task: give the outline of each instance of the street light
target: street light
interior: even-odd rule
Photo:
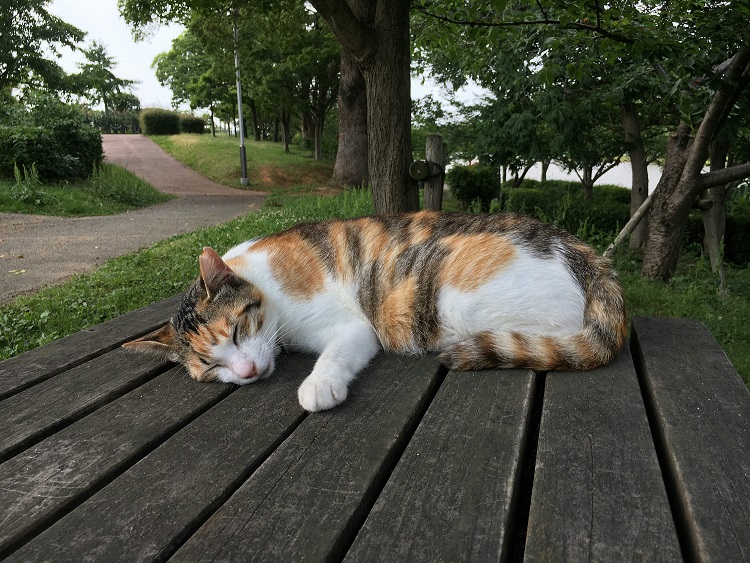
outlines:
[[[242,96],[240,72],[238,36],[237,23],[238,11],[235,7],[234,11],[233,24],[234,48],[234,53],[236,76],[236,86],[238,105],[238,112],[240,135],[240,152],[241,174],[241,186],[248,186],[246,153],[244,133],[244,126]]]

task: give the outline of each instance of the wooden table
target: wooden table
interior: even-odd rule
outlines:
[[[750,561],[750,394],[703,324],[689,320],[636,317],[630,344],[611,365],[592,372],[540,374],[521,370],[448,373],[433,359],[380,355],[351,388],[349,401],[332,411],[308,415],[297,405],[296,390],[315,359],[295,354],[282,358],[272,379],[243,387],[192,382],[180,368],[121,350],[118,345],[163,323],[176,308],[178,296],[0,363],[0,558],[15,561],[255,560],[260,561],[612,561]]]

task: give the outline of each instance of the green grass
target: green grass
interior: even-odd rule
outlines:
[[[328,161],[317,161],[312,158],[309,152],[295,145],[290,145],[290,153],[284,153],[279,143],[246,141],[246,152],[250,189],[261,190],[295,190],[302,186],[319,188],[327,185],[332,173],[333,162]],[[158,145],[191,168],[221,184],[232,187],[240,187],[239,139],[233,137],[190,134],[167,136],[155,136],[151,137]]]
[[[121,167],[103,162],[94,172],[90,178],[74,184],[43,185],[31,174],[22,175],[15,181],[0,181],[0,211],[6,212],[77,217],[116,214],[170,200],[172,196],[159,192],[148,183]]]
[[[630,316],[660,316],[693,318],[701,320],[710,330],[746,383],[750,388],[750,288],[750,268],[726,267],[727,290],[720,295],[718,276],[712,273],[707,258],[686,256],[682,259],[677,273],[669,283],[645,279],[640,276],[640,261],[628,255],[618,257],[615,264],[625,290]]]

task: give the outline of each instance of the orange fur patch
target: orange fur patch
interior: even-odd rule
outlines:
[[[265,251],[269,253],[269,263],[274,276],[280,283],[285,292],[293,297],[308,300],[324,289],[325,281],[325,273],[324,266],[311,246],[295,233],[285,233],[279,236],[263,239],[251,247],[250,252]]]
[[[362,230],[361,238],[364,254],[364,260],[371,262],[379,258],[392,243],[392,240],[390,236],[380,223],[368,218],[364,218],[356,222]]]
[[[428,211],[422,211],[414,215],[414,218],[409,227],[409,236],[411,244],[419,244],[431,238],[436,217],[436,214]]]
[[[376,329],[385,347],[393,351],[407,351],[413,343],[413,317],[416,283],[414,277],[409,277],[400,283],[388,293],[381,305],[376,322]]]
[[[335,258],[336,268],[343,281],[351,281],[353,274],[356,265],[350,263],[350,256],[348,251],[347,230],[343,223],[335,222],[331,224],[329,236],[335,253]]]
[[[473,235],[453,235],[443,239],[442,243],[452,249],[442,267],[440,278],[442,284],[450,285],[460,290],[468,292],[476,291],[480,286],[487,282],[503,267],[509,264],[515,256],[516,252],[513,243],[502,237],[492,234],[485,233]]]

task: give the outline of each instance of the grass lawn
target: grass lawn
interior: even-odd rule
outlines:
[[[311,190],[320,193],[330,193],[331,189],[328,184],[332,174],[333,163],[329,161],[317,161],[312,158],[309,152],[295,145],[290,146],[290,153],[284,153],[279,143],[246,141],[246,152],[250,189],[292,193]],[[165,150],[193,169],[221,184],[232,187],[241,187],[240,180],[239,139],[234,137],[188,134],[167,136],[150,137]]]
[[[121,167],[107,163],[102,163],[91,177],[78,183],[68,183],[53,185],[40,184],[34,177],[27,177],[18,181],[0,180],[0,211],[6,212],[77,217],[116,214],[170,200],[173,196],[159,192],[148,183]]]
[[[155,244],[143,251],[108,261],[94,273],[77,277],[69,282],[0,307],[0,358],[6,358],[184,290],[198,274],[197,259],[203,246],[212,246],[221,252],[244,240],[278,231],[302,221],[362,215],[373,212],[369,194],[360,190],[351,190],[329,197],[319,196],[329,190],[324,181],[332,163],[317,163],[298,152],[285,156],[277,144],[263,143],[262,151],[278,152],[266,164],[256,160],[256,168],[268,167],[270,177],[287,178],[276,187],[270,179],[263,187],[275,192],[263,210],[218,226],[175,237]],[[674,279],[668,283],[642,279],[639,274],[639,259],[623,249],[614,261],[625,288],[630,314],[689,317],[702,320],[715,336],[745,381],[750,386],[750,276],[750,268],[727,267],[728,293],[722,296],[717,293],[718,281],[702,257],[685,256]],[[220,144],[226,149],[228,142],[205,136],[184,144],[193,144],[193,152],[200,153],[204,144],[212,150]],[[610,239],[598,235],[593,243],[603,247]],[[305,164],[313,170],[309,174],[304,171]]]

